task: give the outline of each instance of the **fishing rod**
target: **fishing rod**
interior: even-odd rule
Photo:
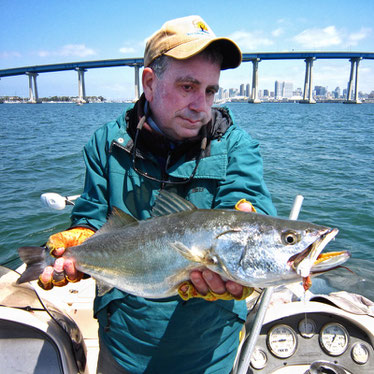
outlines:
[[[74,201],[81,195],[76,195],[68,196],[64,197],[56,193],[50,192],[46,193],[43,193],[40,197],[41,200],[43,205],[55,210],[63,210],[66,206],[70,205],[74,205]]]
[[[236,374],[245,374],[247,373],[253,351],[256,343],[261,331],[266,313],[268,307],[275,287],[268,287],[263,291],[258,311],[255,317],[254,323],[252,325],[252,329],[248,337],[244,342],[239,359],[238,366]],[[290,220],[297,220],[300,212],[304,197],[301,195],[296,195],[289,217]]]

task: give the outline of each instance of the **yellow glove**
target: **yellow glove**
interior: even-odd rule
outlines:
[[[80,227],[75,228],[71,229],[61,232],[54,234],[50,236],[46,245],[49,250],[50,248],[50,254],[53,256],[52,252],[56,249],[61,248],[66,248],[79,245],[80,244],[90,237],[96,232],[88,228]]]
[[[51,281],[47,282],[43,282],[40,275],[37,283],[41,288],[45,290],[49,290],[53,288],[54,286],[59,287],[65,286],[66,284],[71,283],[76,283],[80,281],[84,277],[84,273],[80,272],[77,272],[77,277],[73,280],[69,279],[67,275],[66,275],[64,271],[58,272],[57,273],[54,269],[53,273],[53,277]]]
[[[250,287],[243,286],[243,292],[240,298],[234,296],[228,292],[221,294],[214,293],[213,291],[210,291],[205,295],[200,294],[196,289],[193,284],[189,281],[185,281],[179,285],[178,289],[178,293],[181,298],[186,301],[192,298],[202,298],[208,301],[225,300],[244,300],[252,293],[254,289]]]
[[[81,227],[77,227],[72,229],[57,233],[50,236],[46,245],[46,247],[50,250],[50,254],[53,256],[53,251],[59,248],[66,248],[79,245],[92,236],[95,232],[88,228]],[[84,273],[80,272],[77,272],[77,277],[73,280],[69,279],[65,273],[62,267],[60,271],[53,269],[52,279],[47,282],[43,282],[41,276],[40,276],[38,281],[38,285],[45,290],[49,290],[53,288],[53,286],[61,287],[66,285],[68,282],[75,283],[79,281],[84,277]]]
[[[249,204],[247,207],[248,211],[251,211],[256,212],[256,210],[254,206],[250,202],[245,199],[242,199],[238,201],[235,206],[235,209],[240,211],[244,209],[240,209],[239,207],[242,203]],[[245,211],[247,211],[246,209]]]

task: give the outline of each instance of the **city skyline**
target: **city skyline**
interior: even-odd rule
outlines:
[[[303,97],[303,89],[299,87],[294,88],[294,83],[284,81],[276,80],[273,85],[274,89],[258,89],[258,97],[261,98],[285,99],[297,100]],[[340,86],[330,89],[326,86],[313,85],[312,91],[313,97],[331,99],[346,99],[348,88],[341,88]],[[216,97],[219,100],[237,97],[251,98],[251,87],[250,83],[241,83],[239,88],[228,88],[220,87]],[[358,92],[360,98],[374,98],[374,88],[369,92],[364,92],[359,89]]]

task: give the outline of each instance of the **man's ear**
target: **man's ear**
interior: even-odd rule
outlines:
[[[148,102],[152,102],[154,94],[155,85],[157,77],[152,69],[148,67],[147,67],[143,69],[142,77],[142,81],[143,91]]]

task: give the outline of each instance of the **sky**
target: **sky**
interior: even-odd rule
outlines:
[[[239,45],[243,53],[260,52],[312,51],[345,51],[374,52],[374,0],[278,0],[257,1],[250,0],[160,1],[142,0],[138,1],[114,0],[0,0],[0,69],[67,62],[138,57],[142,57],[146,39],[167,20],[190,15],[200,15],[218,36],[229,37]],[[85,74],[86,92],[88,96],[103,96],[109,99],[131,99],[135,96],[134,83],[134,69],[128,67],[90,69]],[[302,60],[276,61],[260,61],[259,68],[259,88],[274,91],[275,80],[294,82],[294,89],[303,88],[306,63]],[[313,66],[313,86],[318,85],[333,90],[338,86],[342,89],[347,87],[351,63],[347,60],[316,60]],[[39,97],[58,96],[78,96],[77,71],[41,73],[37,78]],[[240,84],[252,83],[252,64],[246,61],[239,68],[222,71],[220,85],[224,88],[239,88]],[[0,96],[13,95],[28,97],[28,78],[23,76],[1,78],[0,83]],[[368,93],[374,90],[374,60],[362,60],[359,67],[359,90]]]

